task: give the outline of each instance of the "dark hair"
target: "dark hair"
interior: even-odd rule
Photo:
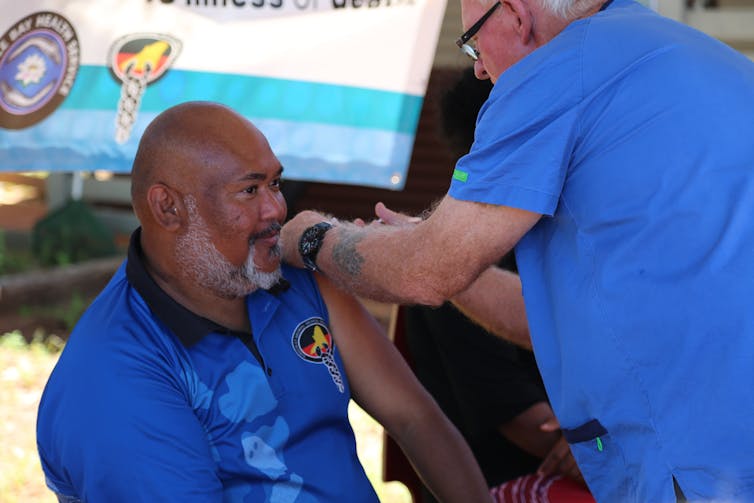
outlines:
[[[443,96],[440,103],[441,124],[443,134],[447,140],[452,153],[458,157],[462,156],[468,152],[473,142],[476,119],[482,105],[488,97],[493,85],[489,80],[480,80],[475,77],[473,68],[469,67],[461,72],[459,77]]]

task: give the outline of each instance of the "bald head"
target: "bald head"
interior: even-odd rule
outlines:
[[[239,144],[258,149],[270,149],[266,139],[249,121],[228,107],[212,102],[186,102],[167,109],[156,117],[145,130],[139,144],[132,168],[132,185],[131,192],[134,209],[142,224],[147,216],[147,194],[150,187],[156,183],[160,183],[184,193],[189,193],[212,183],[212,179],[223,159],[239,149]]]

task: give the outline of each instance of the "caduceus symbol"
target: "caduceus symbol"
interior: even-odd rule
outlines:
[[[140,103],[148,85],[160,78],[169,69],[180,52],[181,44],[176,38],[159,34],[142,34],[127,35],[116,40],[111,47],[109,59],[112,72],[122,83],[115,124],[115,140],[121,144],[126,142],[129,138],[138,113]]]

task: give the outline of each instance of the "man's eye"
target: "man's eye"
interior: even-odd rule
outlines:
[[[246,192],[248,194],[256,194],[257,190],[257,186],[255,184],[254,186],[250,186],[245,189],[244,192]]]
[[[283,182],[280,178],[273,180],[270,185],[272,188],[276,189],[280,189],[283,183]]]

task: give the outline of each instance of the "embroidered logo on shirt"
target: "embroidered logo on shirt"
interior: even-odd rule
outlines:
[[[339,369],[334,359],[334,341],[323,319],[317,317],[313,317],[301,322],[294,331],[292,341],[292,345],[298,356],[306,361],[314,363],[321,363],[325,365],[340,393],[344,393],[344,386],[342,377]]]
[[[455,169],[452,176],[453,179],[462,182],[466,182],[468,179],[468,173],[464,171],[457,169]]]

